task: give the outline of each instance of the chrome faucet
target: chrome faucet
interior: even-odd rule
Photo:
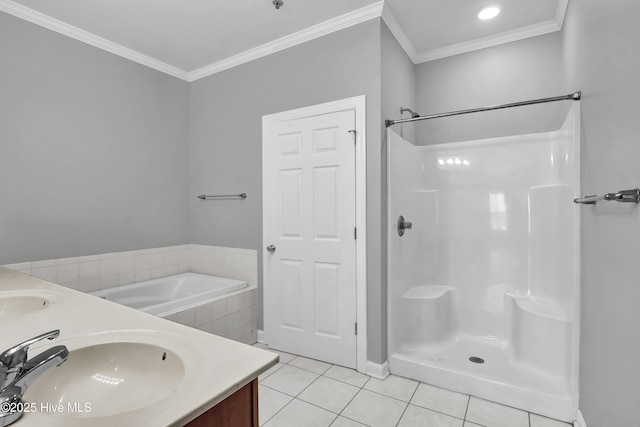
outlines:
[[[59,336],[60,330],[53,330],[28,340],[9,349],[0,354],[0,427],[9,425],[18,420],[22,415],[21,407],[22,397],[30,385],[47,370],[66,361],[69,353],[66,347],[62,345],[50,348],[29,360],[27,353],[30,346],[44,339],[53,340]]]

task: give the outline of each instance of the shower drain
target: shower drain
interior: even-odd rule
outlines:
[[[481,364],[482,364],[486,361],[482,358],[473,356],[468,358],[472,363]]]

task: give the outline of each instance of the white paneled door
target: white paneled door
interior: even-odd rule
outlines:
[[[353,109],[321,115],[278,122],[265,122],[263,129],[263,164],[264,322],[265,334],[269,347],[352,368],[356,367],[356,254],[355,134],[355,113]]]

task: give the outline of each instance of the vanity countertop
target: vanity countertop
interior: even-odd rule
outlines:
[[[30,389],[38,387],[37,380],[28,390],[24,399],[33,411],[24,414],[20,420],[13,424],[17,427],[44,426],[92,426],[182,426],[224,400],[278,362],[278,355],[176,323],[52,283],[6,269],[0,267],[0,352],[36,336],[56,329],[60,329],[60,337],[51,341],[45,340],[33,345],[29,351],[29,358],[52,346],[65,344],[70,352],[68,363],[70,367],[75,350],[90,346],[111,343],[141,343],[156,346],[179,358],[182,363],[179,378],[171,394],[126,412],[110,411],[106,399],[96,399],[94,394],[88,393],[85,397],[100,401],[88,402],[74,402],[77,406],[56,406],[59,402],[29,402]],[[45,296],[49,302],[40,309],[29,308],[27,314],[16,314],[9,298],[24,296]],[[147,393],[139,392],[129,396],[133,403]],[[120,383],[114,380],[112,389],[127,392],[127,387],[117,388]],[[91,409],[84,413],[78,408],[87,403]]]

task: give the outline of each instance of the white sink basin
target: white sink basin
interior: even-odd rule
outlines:
[[[173,352],[157,345],[137,342],[109,342],[71,349],[67,361],[62,365],[52,368],[31,385],[23,397],[26,402],[35,403],[38,408],[43,404],[62,405],[63,411],[50,414],[67,417],[102,417],[134,411],[151,405],[173,394],[178,388],[185,375],[185,367],[183,361]]]
[[[20,291],[0,292],[0,320],[12,318],[28,314],[42,310],[46,308],[51,304],[61,299],[60,295],[52,292],[31,290]]]

